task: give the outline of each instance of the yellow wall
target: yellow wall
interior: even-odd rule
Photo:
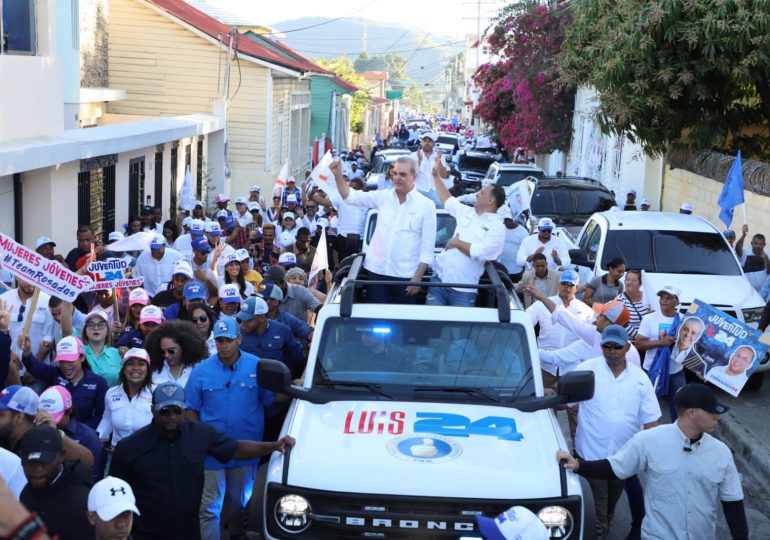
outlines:
[[[127,100],[110,103],[109,113],[156,116],[173,116],[197,113],[211,113],[214,101],[217,97],[217,77],[224,79],[224,54],[220,54],[218,47],[191,31],[135,0],[111,0],[109,23],[109,87],[125,89],[128,95]],[[273,177],[280,165],[272,164],[275,171],[265,171],[266,105],[267,69],[241,58],[239,71],[237,62],[232,63],[230,81],[231,100],[228,117],[230,167],[231,173],[231,196],[246,194],[250,185],[256,183],[265,188],[272,187]],[[284,133],[288,147],[288,129]]]
[[[693,204],[693,213],[705,218],[721,229],[726,228],[719,218],[720,207],[716,204],[724,184],[682,169],[671,169],[667,166],[664,173],[663,188],[663,211],[678,212],[679,208],[684,201]],[[770,230],[770,198],[747,191],[744,191],[747,221],[751,232],[761,232],[767,234]],[[740,206],[735,209],[734,219],[730,228],[739,231],[743,223],[743,210]]]

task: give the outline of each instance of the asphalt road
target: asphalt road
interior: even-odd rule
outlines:
[[[752,540],[770,540],[770,496],[768,492],[768,486],[753,479],[757,477],[756,472],[749,469],[753,467],[764,466],[770,468],[770,463],[761,464],[754,460],[746,460],[738,456],[736,463],[742,479],[748,523]],[[740,419],[742,425],[754,435],[757,440],[770,441],[770,424],[767,420],[767,411],[770,411],[770,377],[758,392],[749,392],[734,399],[721,391],[718,398],[731,408],[730,414]],[[630,529],[631,519],[627,500],[624,494],[618,503],[608,540],[624,540]],[[716,540],[729,540],[731,537],[721,512],[719,512],[717,524]],[[558,418],[566,439],[569,441],[569,433],[565,414],[560,411]],[[661,408],[666,416],[664,421],[668,422],[666,401],[661,401]],[[641,475],[642,483],[646,480]],[[724,421],[732,421],[729,417]],[[752,444],[756,444],[752,438]]]

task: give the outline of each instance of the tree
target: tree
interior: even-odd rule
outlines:
[[[392,53],[370,56],[365,50],[356,58],[354,66],[357,72],[370,71],[384,71],[388,72],[390,84],[399,85],[403,81],[409,79],[406,73],[407,65],[406,60],[400,55],[396,53]]]
[[[571,84],[593,85],[600,93],[598,120],[604,132],[622,134],[639,141],[649,154],[665,153],[674,142],[696,149],[715,147],[769,155],[767,127],[770,116],[770,3],[766,0],[725,1],[721,0],[573,0],[571,4],[574,21],[567,31],[559,64],[563,80]],[[753,135],[746,135],[746,126],[752,126]],[[757,136],[757,124],[764,126]]]
[[[409,104],[416,110],[430,114],[438,112],[440,106],[424,92],[422,88],[413,82],[409,82],[411,83],[403,89],[403,98],[404,102]]]
[[[521,146],[538,153],[566,149],[570,143],[575,87],[560,85],[554,59],[559,54],[565,28],[570,22],[569,10],[562,7],[549,8],[534,2],[517,2],[502,9],[490,27],[491,31],[486,38],[492,52],[500,57],[499,62],[481,65],[473,77],[480,90],[479,102],[475,112],[486,122],[491,124],[504,146],[509,149]]]
[[[352,132],[359,133],[363,130],[363,123],[362,116],[366,108],[371,96],[369,91],[366,87],[366,81],[357,74],[353,62],[348,58],[344,56],[328,59],[319,58],[314,60],[315,63],[328,70],[346,81],[359,87],[361,90],[352,94],[351,99],[350,127]]]

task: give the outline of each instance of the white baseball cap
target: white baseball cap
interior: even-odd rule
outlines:
[[[238,286],[234,284],[225,284],[220,286],[218,292],[220,300],[224,303],[240,303],[241,299],[240,292]]]
[[[289,252],[285,252],[280,255],[278,260],[279,264],[286,265],[296,264],[296,254]]]
[[[295,216],[294,213],[290,212],[285,212],[282,217],[282,220],[290,219],[295,220]]]
[[[239,249],[235,251],[236,261],[241,262],[248,259],[249,257],[249,252],[245,249]]]
[[[554,229],[555,225],[552,219],[545,217],[539,220],[537,225],[538,229],[538,230],[549,229],[551,230]]]
[[[239,197],[238,197],[235,202],[236,205],[247,205],[248,203],[248,199],[245,197],[241,197],[243,196]]]
[[[186,259],[181,259],[177,261],[173,270],[173,275],[180,274],[191,279],[194,278],[194,274],[191,265]]]
[[[55,248],[56,244],[49,238],[44,236],[37,238],[36,245],[36,249],[38,249],[42,246],[48,244],[52,244]]]
[[[250,189],[250,192],[260,192],[261,190],[260,186],[256,185],[252,185]]]
[[[96,513],[102,521],[110,521],[124,512],[129,510],[138,515],[140,515],[133,492],[129,484],[121,479],[110,476],[108,476],[94,484],[89,493],[87,504],[88,511]]]
[[[124,239],[126,237],[125,236],[122,232],[116,231],[114,232],[109,233],[108,238],[108,242],[111,243],[119,241]]]
[[[247,206],[247,207],[250,212],[253,211],[259,211],[260,207],[259,203],[257,202],[250,202]]]
[[[226,266],[231,263],[234,262],[240,262],[240,260],[239,260],[236,252],[232,252],[227,254],[224,258],[224,266]]]
[[[521,506],[514,506],[503,512],[495,518],[490,518],[482,516],[476,516],[480,531],[487,540],[549,540],[550,534],[541,520],[530,510]]]

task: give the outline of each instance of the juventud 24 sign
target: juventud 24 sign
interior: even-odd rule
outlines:
[[[87,274],[94,280],[90,290],[98,290],[127,287],[129,288],[138,287],[143,284],[143,277],[131,278],[127,277],[128,267],[129,265],[127,261],[113,258],[102,261],[96,261],[89,264],[87,268]]]
[[[74,301],[78,294],[87,291],[91,288],[92,281],[90,277],[74,273],[60,264],[56,261],[46,259],[34,251],[16,242],[0,232],[0,251],[3,267],[16,277],[35,285],[45,292],[69,302]]]

